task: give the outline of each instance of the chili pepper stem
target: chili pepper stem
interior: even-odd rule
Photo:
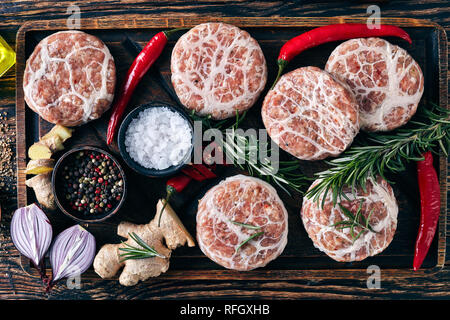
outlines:
[[[160,226],[162,215],[169,201],[175,190],[175,189],[171,187],[169,188],[168,186],[167,191],[167,195],[165,199],[159,215],[158,222],[158,227],[160,227]]]
[[[167,39],[171,39],[169,38],[175,33],[179,31],[191,29],[187,27],[182,27],[184,28],[179,28],[168,30],[163,31]]]
[[[288,62],[287,60],[279,59],[278,61],[277,59],[278,71],[277,76],[270,89],[271,90],[272,90],[278,81],[282,74],[285,68],[288,64]]]

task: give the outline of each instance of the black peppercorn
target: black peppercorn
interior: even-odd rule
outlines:
[[[74,157],[68,157],[60,178],[62,185],[62,190],[66,203],[66,207],[74,210],[85,216],[93,215],[109,211],[115,208],[123,195],[123,180],[117,167],[113,161],[97,152],[88,152],[77,153]]]

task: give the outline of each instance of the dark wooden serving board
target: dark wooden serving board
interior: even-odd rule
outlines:
[[[319,279],[323,276],[333,274],[335,278],[353,278],[357,275],[366,274],[366,268],[371,265],[378,265],[386,276],[413,277],[435,272],[444,266],[445,258],[447,207],[447,158],[441,155],[437,163],[441,185],[442,209],[437,234],[421,271],[413,273],[411,269],[415,242],[419,222],[420,204],[414,164],[408,165],[408,170],[391,178],[396,182],[393,186],[400,207],[397,232],[390,246],[380,254],[357,263],[337,263],[316,249],[307,235],[300,220],[301,197],[297,194],[291,197],[279,190],[279,194],[289,212],[289,228],[288,245],[281,256],[264,268],[248,272],[237,272],[224,269],[205,257],[198,248],[179,248],[173,252],[170,269],[161,278],[222,280],[279,279]],[[164,18],[148,18],[144,16],[82,19],[82,30],[99,37],[106,43],[115,59],[119,85],[138,51],[152,36],[163,29],[197,25],[204,22],[219,21],[236,25],[248,31],[260,44],[264,52],[269,68],[268,84],[260,99],[251,110],[244,123],[245,127],[263,127],[260,117],[261,102],[276,74],[276,59],[280,48],[285,41],[314,27],[341,22],[354,22],[365,23],[366,19],[341,17],[329,18],[238,18],[228,17],[218,18],[196,17]],[[24,206],[35,201],[34,194],[25,185],[26,152],[28,147],[53,126],[41,119],[26,106],[23,97],[22,83],[26,60],[40,40],[54,32],[67,29],[65,20],[27,22],[17,33],[16,93],[18,192],[18,207]],[[405,28],[411,36],[414,45],[409,45],[401,40],[389,38],[388,40],[405,48],[421,66],[425,76],[425,90],[420,107],[425,107],[431,100],[447,108],[447,41],[445,32],[440,26],[429,21],[403,18],[383,18],[382,23],[395,25]],[[128,196],[124,206],[116,216],[105,222],[86,226],[97,239],[98,250],[104,243],[119,242],[116,232],[116,225],[123,220],[144,224],[153,218],[157,199],[165,196],[165,179],[152,179],[139,176],[124,165],[128,180]],[[169,67],[171,50],[175,42],[171,40],[162,55],[140,83],[130,103],[128,111],[141,104],[152,101],[163,101],[176,104],[171,94],[170,75]],[[195,236],[195,218],[197,201],[209,188],[225,177],[239,172],[233,168],[220,168],[220,178],[202,183],[193,182],[186,191],[174,197],[172,203],[174,208],[190,232]],[[66,149],[81,145],[94,145],[108,150],[105,142],[106,128],[109,116],[109,111],[101,119],[77,128],[73,137],[65,143]],[[292,61],[289,70],[303,66],[312,65],[323,68],[329,55],[339,43],[330,43],[308,50]],[[56,233],[75,223],[58,211],[48,214]],[[302,162],[302,170],[309,175],[324,168],[320,162]],[[27,259],[22,259],[22,267],[31,273]],[[90,269],[84,277],[99,277]],[[117,146],[108,149],[119,157]]]

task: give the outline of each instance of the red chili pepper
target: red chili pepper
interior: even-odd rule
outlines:
[[[174,177],[168,180],[166,184],[167,185],[166,189],[168,198],[175,192],[180,192],[184,190],[184,189],[189,183],[192,179],[192,178],[183,174]]]
[[[180,28],[167,31],[163,31],[158,33],[148,42],[144,48],[135,59],[128,71],[118,95],[118,97],[112,109],[112,112],[108,126],[107,135],[107,145],[111,144],[113,140],[123,114],[126,108],[137,85],[162,52],[172,34],[177,31],[185,29],[186,28]]]
[[[189,183],[192,179],[191,177],[187,176],[184,174],[180,174],[168,180],[166,184],[166,196],[165,201],[161,210],[160,213],[158,221],[158,228],[160,225],[162,214],[172,195],[177,192],[181,192]]]
[[[162,208],[160,214],[158,222],[158,228],[160,225],[161,218],[164,210],[171,197],[174,193],[178,193],[182,191],[188,185],[191,180],[201,181],[212,178],[216,178],[216,174],[213,173],[211,169],[206,166],[202,164],[192,164],[182,169],[183,173],[168,180],[166,184],[166,198]]]
[[[197,181],[202,181],[208,179],[215,178],[216,174],[210,169],[206,166],[203,164],[194,164],[187,166],[182,169],[182,172],[189,176],[193,179]]]
[[[185,167],[181,170],[181,171],[188,176],[193,179],[197,181],[202,181],[206,179],[205,177],[191,166],[190,165]]]
[[[193,164],[192,166],[197,170],[207,179],[209,179],[217,177],[215,173],[209,168],[206,165],[202,164]]]
[[[328,42],[357,38],[387,36],[393,36],[402,38],[411,44],[412,40],[406,31],[398,27],[389,25],[380,25],[380,28],[376,29],[369,29],[367,24],[362,24],[345,23],[341,24],[335,24],[316,28],[311,30],[291,39],[282,46],[277,62],[279,69],[277,77],[272,87],[276,84],[284,69],[293,58],[305,50]]]
[[[437,228],[440,211],[440,190],[439,183],[436,171],[433,165],[433,160],[432,153],[429,151],[422,155],[425,159],[417,162],[417,166],[418,180],[420,193],[421,207],[421,212],[420,225],[415,247],[415,252],[413,266],[414,271],[417,271],[421,266],[428,252]]]

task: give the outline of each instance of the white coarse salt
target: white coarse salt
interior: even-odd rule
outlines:
[[[131,158],[145,168],[161,170],[181,163],[190,149],[192,144],[192,131],[187,120],[182,117],[179,113],[173,111],[166,107],[153,107],[141,111],[130,123],[125,134],[125,143],[126,149]]]

